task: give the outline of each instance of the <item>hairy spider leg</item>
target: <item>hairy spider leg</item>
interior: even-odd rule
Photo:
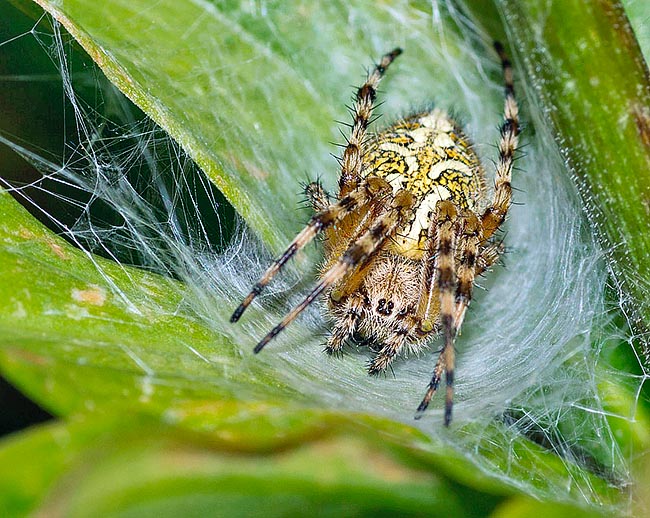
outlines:
[[[353,122],[350,135],[341,160],[341,172],[339,180],[339,196],[343,196],[357,185],[360,180],[363,160],[362,146],[364,145],[367,134],[367,128],[370,123],[377,87],[388,67],[402,52],[401,48],[396,48],[384,56],[368,76],[365,83],[358,89],[352,110]]]
[[[453,385],[455,362],[454,342],[456,331],[454,324],[455,296],[456,275],[455,270],[455,254],[458,216],[456,206],[451,202],[446,200],[438,203],[439,220],[437,274],[436,286],[440,297],[440,319],[444,340],[442,354],[445,367],[446,393],[444,422],[447,427],[451,419],[451,415],[453,400]]]
[[[343,218],[352,212],[359,206],[364,204],[385,192],[391,192],[392,188],[385,180],[375,177],[369,177],[354,190],[342,198],[336,203],[331,205],[324,210],[313,216],[307,225],[294,239],[282,255],[271,264],[241,304],[236,309],[230,319],[233,323],[238,321],[245,310],[270,282],[273,278],[294,255],[303,248],[320,232]]]
[[[445,426],[451,421],[451,414],[453,402],[453,384],[455,359],[454,342],[456,331],[454,324],[456,275],[455,270],[455,244],[459,221],[457,210],[453,203],[447,200],[437,202],[435,220],[437,228],[436,236],[435,285],[439,297],[440,307],[440,320],[444,338],[444,344],[438,359],[426,393],[416,412],[416,418],[420,417],[427,407],[438,387],[444,369],[447,389],[445,407]]]
[[[337,302],[343,301],[345,307],[343,310],[344,315],[343,319],[336,322],[329,337],[324,351],[332,356],[341,350],[346,339],[350,338],[354,333],[363,313],[365,306],[363,295],[358,290],[368,272],[374,265],[373,258],[371,257],[351,269],[341,281],[338,286],[334,287],[330,295],[331,300]]]
[[[495,42],[494,46],[501,60],[505,86],[504,121],[500,129],[501,136],[498,147],[499,155],[496,167],[495,188],[493,200],[484,212],[481,219],[483,230],[483,241],[490,238],[503,222],[510,206],[512,190],[511,185],[511,176],[515,152],[517,148],[519,131],[518,106],[515,98],[512,66],[506,55],[503,47],[499,42]]]
[[[476,263],[477,259],[478,248],[482,231],[480,222],[474,213],[468,211],[463,217],[462,233],[459,239],[459,245],[460,255],[457,275],[456,308],[454,318],[454,326],[457,332],[460,331],[466,311],[470,303],[477,269]]]
[[[330,199],[330,195],[317,180],[308,184],[305,188],[305,195],[307,196],[307,200],[312,207],[315,213],[319,213],[328,208],[331,204]]]
[[[345,341],[353,335],[361,316],[364,304],[362,295],[357,292],[348,297],[344,302],[343,317],[337,320],[328,339],[325,351],[327,354],[334,355],[340,352]]]
[[[436,326],[439,312],[439,301],[435,300],[436,291],[435,286],[437,269],[436,265],[437,247],[437,237],[439,233],[438,216],[439,212],[436,207],[432,214],[426,238],[424,254],[422,259],[423,263],[422,274],[420,282],[420,297],[416,314],[416,318],[418,322],[418,331],[423,335],[431,333]]]
[[[414,202],[414,196],[407,191],[400,191],[394,196],[389,210],[378,219],[343,255],[321,278],[321,280],[304,300],[298,305],[274,328],[260,341],[254,349],[254,353],[259,353],[268,343],[288,325],[310,304],[326,289],[341,279],[352,268],[366,261],[405,220],[408,216],[408,212]]]
[[[374,358],[368,363],[368,373],[371,375],[377,375],[385,371],[402,348],[412,335],[416,327],[415,323],[410,325],[399,325],[394,331],[383,343],[382,347]]]
[[[330,296],[331,300],[337,302],[344,301],[345,307],[345,315],[342,320],[336,322],[325,347],[325,352],[331,355],[338,353],[342,348],[344,343],[354,332],[362,314],[364,304],[362,295],[357,291],[368,271],[373,265],[373,257],[351,268],[337,286],[333,287]],[[362,236],[367,231],[371,224],[379,218],[387,210],[381,198],[376,198],[369,203],[367,212],[359,220],[350,240],[345,245],[344,251]]]
[[[244,300],[233,313],[230,320],[233,323],[238,321],[246,309],[289,259],[294,256],[296,252],[305,246],[322,230],[333,223],[340,220],[348,213],[364,202],[356,199],[358,194],[363,194],[363,189],[359,189],[359,181],[362,163],[361,147],[365,139],[372,112],[373,104],[376,97],[376,88],[388,67],[402,51],[399,47],[383,56],[365,82],[358,90],[353,110],[354,118],[351,133],[341,160],[340,191],[338,203],[332,205],[313,217],[308,225],[299,233],[286,250],[266,271]]]
[[[500,255],[503,251],[503,244],[499,242],[497,243],[489,243],[485,246],[479,246],[479,253],[476,262],[475,277],[482,275],[489,268],[499,259]]]
[[[446,380],[446,391],[444,424],[448,426],[451,420],[453,401],[453,387],[455,359],[454,338],[462,322],[470,300],[477,268],[485,269],[497,259],[499,246],[491,244],[482,249],[478,263],[473,267],[469,267],[475,260],[479,244],[486,242],[503,223],[511,202],[511,176],[519,131],[518,108],[514,94],[513,73],[511,64],[500,42],[495,42],[494,46],[501,60],[505,85],[504,121],[500,131],[499,158],[496,167],[495,190],[493,200],[484,212],[479,223],[466,219],[461,244],[463,251],[460,258],[458,277],[452,281],[457,281],[455,304],[449,292],[453,292],[453,283],[450,288],[443,278],[442,258],[438,259],[438,280],[437,285],[440,292],[440,318],[444,335],[444,345],[436,364],[426,393],[416,412],[416,419],[420,418],[428,406],[440,383],[444,369]],[[439,254],[443,253],[442,237],[438,249]],[[445,284],[447,293],[442,293]],[[453,254],[451,265],[453,276]]]

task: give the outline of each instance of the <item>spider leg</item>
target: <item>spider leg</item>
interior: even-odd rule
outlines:
[[[371,375],[376,375],[386,370],[389,366],[412,334],[412,328],[401,326],[395,330],[385,342],[378,354],[373,358],[368,367],[368,373]]]
[[[437,252],[435,286],[439,295],[440,309],[440,321],[443,329],[444,343],[431,380],[426,393],[416,412],[416,418],[419,418],[426,409],[440,382],[442,370],[445,369],[446,387],[445,416],[444,421],[446,426],[450,424],[453,401],[453,384],[455,360],[454,341],[456,330],[454,323],[455,307],[455,287],[456,283],[455,264],[455,244],[458,227],[458,216],[456,208],[450,200],[438,201],[436,208],[436,224],[438,228],[436,243]]]
[[[307,197],[307,200],[311,205],[315,213],[319,213],[327,209],[331,204],[330,199],[330,195],[322,186],[319,182],[312,182],[305,186],[305,193]]]
[[[306,246],[319,232],[344,218],[358,207],[371,200],[382,196],[383,193],[389,193],[392,189],[386,181],[377,177],[369,177],[356,188],[356,189],[340,199],[337,203],[330,205],[322,211],[313,216],[307,225],[294,239],[282,255],[271,264],[241,304],[236,309],[230,319],[232,323],[237,322],[246,309],[280,270],[298,251]]]
[[[351,268],[341,280],[332,287],[329,296],[329,302],[332,313],[340,316],[335,319],[335,325],[326,345],[325,352],[331,355],[340,351],[344,343],[354,332],[359,321],[365,306],[362,295],[357,291],[369,271],[374,265],[373,256]],[[354,233],[354,237],[348,241],[345,250],[359,239],[369,228],[372,222],[379,218],[385,210],[383,204],[371,202],[368,212],[364,216]]]
[[[366,136],[376,95],[376,89],[387,68],[402,51],[400,48],[396,48],[383,57],[368,76],[366,82],[358,89],[352,110],[353,114],[353,122],[349,139],[341,160],[341,172],[339,181],[340,195],[342,196],[358,185],[362,167],[362,149]]]
[[[425,335],[432,332],[436,326],[439,310],[438,306],[439,302],[436,297],[435,282],[437,267],[436,263],[438,244],[438,236],[440,236],[440,227],[443,221],[438,217],[439,213],[437,205],[430,222],[426,242],[426,247],[424,253],[423,260],[422,276],[420,282],[420,297],[416,314],[416,319],[419,323],[419,333]]]
[[[364,309],[363,296],[357,291],[367,274],[374,264],[374,256],[352,267],[342,279],[333,286],[329,295],[329,302],[332,313],[340,316],[335,319],[335,326],[328,340],[325,350],[328,354],[335,354],[340,351],[344,343],[354,332]],[[384,200],[375,198],[366,203],[367,210],[356,226],[349,239],[343,241],[340,253],[329,253],[333,258],[341,255],[365,233],[366,233],[372,224],[386,212]],[[324,270],[332,266],[335,261],[325,265]]]
[[[382,215],[342,256],[328,271],[323,274],[320,281],[303,301],[299,304],[274,328],[260,341],[254,349],[255,354],[259,352],[325,290],[343,278],[350,269],[365,262],[405,220],[414,202],[414,198],[412,194],[406,191],[400,191],[394,196],[389,210]]]
[[[342,348],[346,340],[353,334],[360,319],[363,309],[363,301],[362,296],[358,295],[349,297],[345,302],[343,308],[337,311],[340,316],[336,318],[336,323],[326,345],[325,352],[331,355],[338,353]]]
[[[424,256],[422,260],[424,265],[420,285],[420,298],[413,325],[409,328],[398,328],[369,365],[369,374],[376,374],[386,369],[410,336],[414,338],[431,333],[435,330],[440,309],[440,301],[439,276],[436,275],[441,267],[439,258],[445,259],[439,252],[446,249],[451,250],[452,255],[451,260],[453,266],[453,242],[456,231],[456,210],[452,202],[438,202],[429,226]]]
[[[458,247],[460,252],[457,277],[456,304],[456,309],[454,319],[454,327],[457,333],[460,331],[466,311],[470,303],[473,289],[476,272],[477,255],[481,232],[481,227],[478,219],[475,214],[469,212],[463,217],[464,224]]]
[[[346,250],[366,233],[372,224],[386,212],[386,205],[384,199],[375,198],[368,201],[365,207],[367,209],[351,233],[349,239],[340,239],[338,236],[330,240],[328,234],[325,245],[327,250],[330,244],[338,238],[340,242],[339,250],[335,251],[331,249],[328,250],[331,260],[325,264],[323,271],[332,266]],[[348,271],[345,277],[333,287],[330,293],[330,304],[335,305],[344,300],[349,296],[355,293],[365,278],[368,271],[373,267],[373,258],[369,258],[368,260],[356,266]],[[332,232],[336,229],[330,229]]]
[[[501,127],[501,135],[498,147],[499,151],[499,156],[496,168],[495,189],[492,203],[484,212],[481,219],[484,241],[490,238],[503,222],[510,206],[512,190],[511,185],[511,177],[514,156],[517,146],[519,130],[518,108],[514,93],[513,74],[511,65],[501,44],[495,41],[495,48],[501,60],[504,77],[505,89],[504,121]]]
[[[480,247],[476,263],[475,272],[475,276],[480,276],[497,261],[502,251],[503,247],[501,243],[491,243],[484,247]]]
[[[432,398],[439,386],[445,366],[443,351],[439,355],[434,369],[433,374],[426,393],[416,411],[415,419],[420,419],[427,408]]]
[[[436,363],[430,384],[425,395],[416,412],[416,419],[420,418],[428,406],[440,383],[444,370],[446,374],[445,426],[450,424],[453,401],[453,384],[455,360],[454,339],[461,327],[468,306],[471,300],[475,277],[495,262],[498,257],[499,245],[490,245],[479,251],[479,244],[481,237],[481,225],[476,215],[470,212],[463,216],[463,223],[458,244],[460,253],[458,266],[455,302],[451,302],[450,295],[453,290],[453,284],[449,284],[449,269],[454,263],[447,258],[441,259],[437,268],[441,277],[447,277],[436,282],[440,297],[440,314],[445,336],[445,343]],[[445,227],[445,234],[439,237],[437,248],[441,253],[446,247],[442,241],[451,237],[452,249],[454,232],[449,233],[449,229]],[[453,281],[455,273],[451,270],[451,278]],[[451,317],[448,312],[453,307],[453,313]],[[442,225],[438,233],[444,231]]]

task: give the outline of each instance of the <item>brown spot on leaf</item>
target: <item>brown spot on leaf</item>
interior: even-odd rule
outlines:
[[[22,227],[18,230],[18,234],[21,238],[29,240],[33,239],[36,237],[34,233],[29,229]]]
[[[650,107],[637,104],[632,106],[632,112],[639,134],[644,145],[648,148],[650,148]]]
[[[56,255],[61,259],[67,259],[67,255],[63,247],[59,244],[52,241],[48,241],[48,244],[50,248],[54,253]]]
[[[104,289],[97,286],[92,286],[87,289],[82,290],[76,289],[72,289],[72,297],[75,301],[83,303],[97,306],[101,306],[105,303],[106,299],[106,293]]]

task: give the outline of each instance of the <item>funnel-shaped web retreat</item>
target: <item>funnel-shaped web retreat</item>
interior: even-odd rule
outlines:
[[[334,121],[351,122],[345,106],[374,60],[397,44],[405,51],[383,80],[378,96],[380,117],[370,128],[378,129],[413,112],[440,105],[461,122],[484,166],[490,198],[503,101],[500,64],[490,38],[445,3],[401,16],[399,7],[381,8],[375,18],[367,19],[353,7],[316,15],[312,23],[324,25],[311,44],[292,54],[296,43],[279,22],[284,13],[254,9],[236,14],[206,7],[205,17],[232,21],[241,40],[241,56],[222,55],[193,61],[192,83],[174,83],[148,107],[210,176],[223,175],[217,184],[254,230],[219,207],[223,199],[181,147],[150,122],[134,122],[131,104],[101,78],[97,79],[95,105],[76,92],[89,75],[77,78],[70,68],[70,41],[56,22],[42,17],[22,39],[36,39],[60,69],[68,108],[74,113],[75,143],[65,143],[62,162],[2,134],[0,141],[22,155],[43,176],[26,185],[14,180],[7,189],[80,249],[104,283],[95,291],[147,319],[150,311],[176,319],[189,330],[184,340],[167,337],[164,330],[141,346],[125,343],[114,348],[83,341],[85,363],[134,371],[142,375],[141,394],[131,396],[148,401],[185,383],[201,387],[202,394],[251,400],[291,400],[300,405],[379,415],[419,428],[435,443],[471,459],[480,469],[540,496],[579,494],[588,502],[600,501],[588,465],[615,486],[628,480],[627,455],[616,446],[599,387],[604,374],[622,385],[638,390],[644,381],[607,365],[608,350],[621,342],[606,301],[606,268],[555,146],[526,99],[525,81],[514,72],[523,131],[513,174],[513,204],[501,235],[505,249],[502,260],[477,281],[474,296],[456,345],[454,421],[449,429],[442,427],[443,398],[436,398],[420,421],[412,418],[431,374],[441,343],[435,340],[417,356],[396,359],[387,376],[369,377],[364,369],[372,354],[365,347],[346,347],[341,358],[323,354],[329,327],[322,301],[313,304],[257,357],[251,353],[254,346],[314,285],[319,265],[319,246],[311,246],[286,266],[234,327],[228,317],[273,258],[277,251],[309,220],[300,185],[318,179],[334,193],[339,166],[329,153],[340,153],[330,142],[343,143],[347,128]],[[546,483],[519,460],[522,433],[558,455],[565,469],[557,481]],[[68,204],[74,217],[65,220],[39,200],[44,192],[58,206]],[[210,50],[222,48],[219,32],[203,29],[205,39],[216,38]],[[170,305],[159,304],[152,294],[166,289]],[[144,82],[155,77],[142,61],[139,71]],[[272,76],[254,77],[255,65]],[[195,94],[199,107],[175,114],[191,105]],[[243,81],[265,81],[255,89]]]

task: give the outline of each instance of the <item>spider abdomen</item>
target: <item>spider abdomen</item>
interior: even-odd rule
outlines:
[[[398,232],[393,245],[396,252],[412,258],[420,258],[432,215],[439,200],[450,200],[461,210],[476,210],[485,190],[485,183],[483,170],[468,138],[454,120],[444,111],[437,108],[431,111],[413,115],[383,130],[370,141],[368,151],[364,158],[362,176],[374,175],[384,179],[391,185],[394,193],[404,189],[412,193],[417,199],[410,219]]]

